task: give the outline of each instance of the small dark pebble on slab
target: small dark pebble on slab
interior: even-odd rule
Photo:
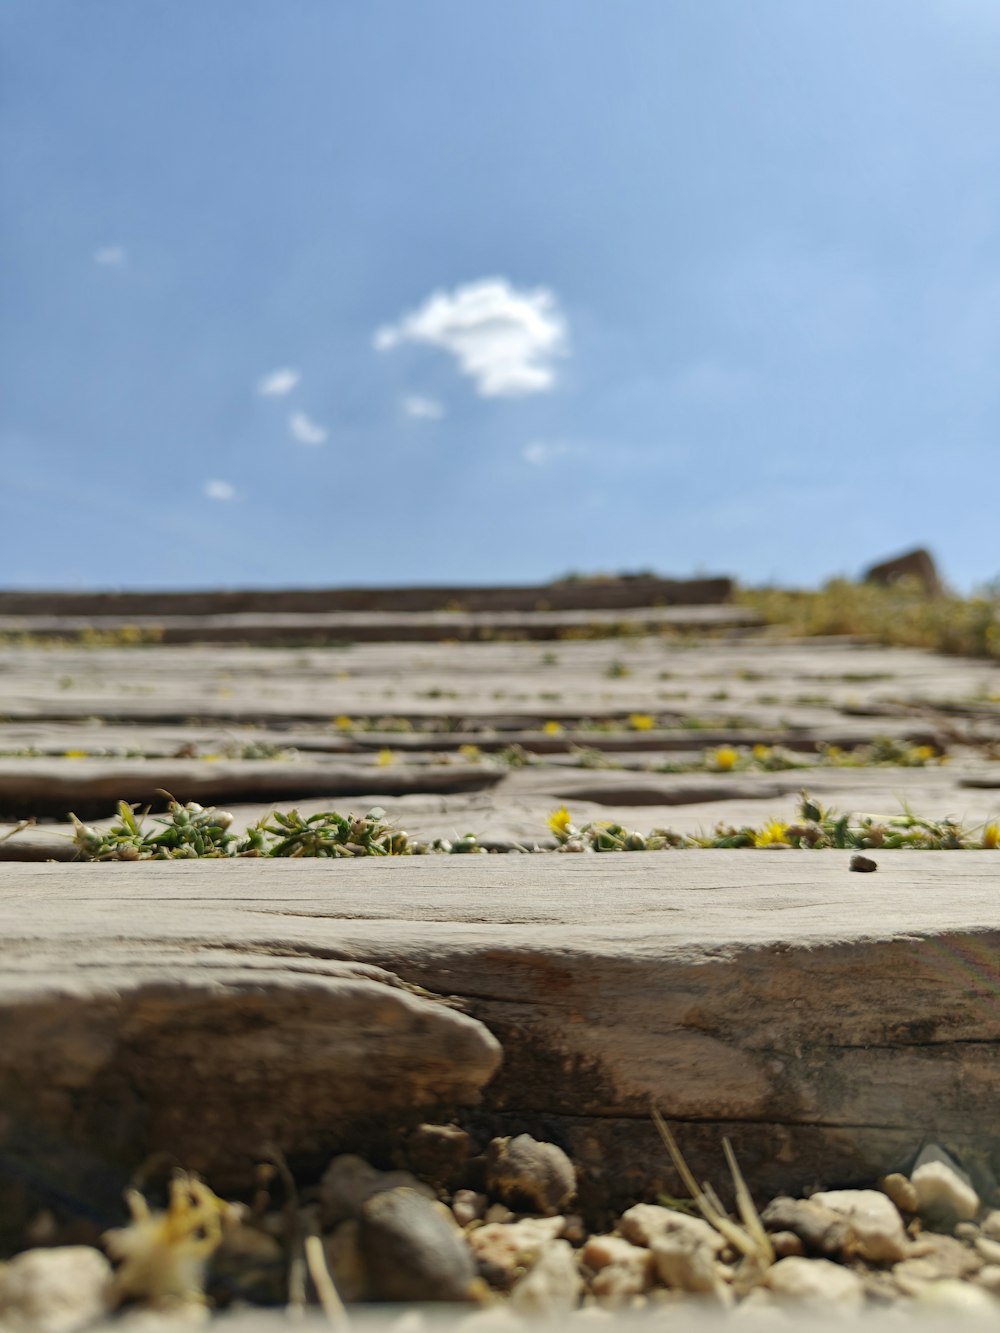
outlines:
[[[860,855],[855,855],[851,857],[849,867],[851,871],[867,873],[873,872],[877,870],[877,864],[873,859]]]

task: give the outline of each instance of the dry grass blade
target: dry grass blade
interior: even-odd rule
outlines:
[[[671,1132],[655,1106],[651,1110],[652,1119],[683,1183],[690,1193],[703,1217],[737,1250],[756,1267],[766,1268],[774,1261],[774,1255],[770,1242],[763,1230],[748,1190],[727,1142],[727,1160],[730,1164],[741,1214],[747,1226],[743,1227],[729,1218],[711,1185],[699,1186],[685,1160]],[[744,1209],[747,1205],[754,1224],[750,1225]]]
[[[305,1261],[318,1298],[328,1322],[333,1328],[342,1329],[348,1328],[350,1323],[346,1309],[338,1292],[328,1266],[320,1237],[311,1233],[305,1240]]]
[[[33,816],[22,820],[15,826],[7,831],[6,833],[0,834],[0,842],[3,842],[13,837],[27,828],[32,826],[37,822]]]
[[[748,1233],[756,1242],[759,1258],[766,1258],[767,1265],[773,1264],[775,1256],[769,1236],[765,1230],[728,1138],[723,1138],[723,1148],[733,1181],[739,1212]]]

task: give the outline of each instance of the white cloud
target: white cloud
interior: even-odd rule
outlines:
[[[552,390],[555,382],[554,359],[567,351],[567,325],[553,293],[547,289],[517,290],[505,278],[490,278],[431,295],[417,310],[404,314],[396,323],[378,328],[372,343],[377,351],[387,351],[409,341],[443,348],[454,356],[461,372],[474,380],[477,392],[484,397],[519,396]]]
[[[123,267],[128,259],[124,247],[117,244],[98,248],[93,255],[94,262],[100,265],[108,267]]]
[[[298,411],[291,414],[289,418],[289,429],[296,440],[307,445],[321,445],[326,441],[328,434],[326,429],[314,421],[304,412]]]
[[[534,441],[525,445],[522,450],[522,456],[524,460],[536,466],[544,466],[550,463],[556,458],[565,456],[577,450],[575,446],[566,441]]]
[[[228,481],[215,479],[205,481],[203,492],[207,498],[218,501],[230,501],[235,499],[237,494],[235,487]]]
[[[301,372],[297,369],[289,367],[284,367],[275,370],[261,378],[257,384],[257,392],[263,396],[284,396],[293,390],[299,383],[301,379]]]
[[[437,400],[417,395],[412,395],[405,398],[403,402],[403,409],[406,415],[415,419],[436,420],[443,418],[446,414],[444,405]]]

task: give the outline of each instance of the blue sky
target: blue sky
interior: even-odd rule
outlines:
[[[998,575],[996,474],[1000,394],[1000,5],[990,0],[159,0],[7,0],[0,10],[0,465],[0,586],[187,586],[532,581],[574,570],[708,571],[806,586],[921,542],[934,549],[945,576],[962,589]]]

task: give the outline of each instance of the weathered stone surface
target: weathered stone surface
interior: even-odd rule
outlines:
[[[724,1185],[720,1137],[727,1134],[759,1200],[813,1183],[819,1163],[829,1186],[878,1177],[906,1164],[931,1123],[959,1153],[992,1140],[1000,1015],[980,998],[991,993],[989,960],[1000,945],[993,853],[882,855],[877,898],[837,853],[768,855],[737,851],[664,853],[625,857],[422,858],[349,862],[250,862],[6,867],[0,899],[5,966],[0,977],[0,1132],[8,1153],[47,1138],[75,1156],[103,1160],[114,1141],[129,1169],[149,1150],[165,1146],[221,1189],[268,1139],[311,1158],[341,1148],[350,1118],[402,1117],[422,1103],[472,1100],[505,1058],[469,1128],[555,1137],[577,1164],[584,1211],[682,1190],[647,1118],[651,1098],[670,1120],[697,1176]],[[464,1014],[406,987],[459,997]]]
[[[178,800],[214,804],[239,799],[290,799],[321,796],[331,800],[363,790],[379,798],[429,790],[441,793],[484,790],[501,782],[503,772],[480,765],[451,765],[435,770],[401,764],[384,767],[305,762],[285,763],[262,760],[203,763],[196,760],[120,760],[82,759],[69,762],[41,759],[26,762],[0,758],[0,809],[23,813],[112,812],[118,800],[161,806],[165,789]]]

